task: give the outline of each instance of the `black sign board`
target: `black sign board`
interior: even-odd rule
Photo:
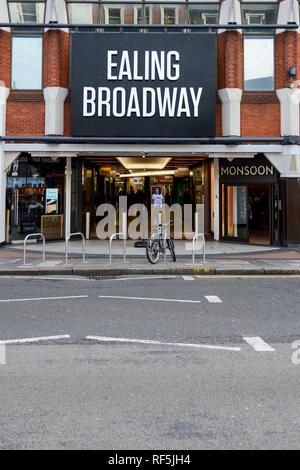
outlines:
[[[216,38],[214,33],[195,33],[191,34],[177,33],[72,33],[71,84],[71,136],[135,137],[188,137],[215,136],[216,80]]]
[[[264,183],[276,183],[278,179],[278,173],[274,166],[262,155],[260,155],[253,158],[247,159],[235,159],[231,161],[224,159],[220,159],[220,182],[223,183],[236,184],[243,183],[247,184]]]

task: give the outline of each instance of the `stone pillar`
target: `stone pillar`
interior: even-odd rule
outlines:
[[[68,93],[67,89],[60,87],[48,87],[43,90],[44,94],[45,104],[45,135],[63,135],[64,131],[64,102],[66,97]]]
[[[222,105],[222,136],[241,136],[241,108],[242,90],[238,88],[226,88],[218,91],[218,92]]]
[[[66,160],[65,181],[65,235],[65,239],[71,232],[71,194],[72,172],[72,158],[67,156]]]
[[[220,232],[219,221],[220,202],[219,191],[219,160],[218,158],[214,158],[214,240],[219,241]]]
[[[68,86],[69,74],[68,70],[69,48],[69,37],[68,30],[45,29],[44,40],[44,75],[43,79],[44,85],[45,113],[45,135],[64,135],[64,112],[65,100],[68,93]],[[46,5],[45,22],[51,22],[56,21],[59,23],[67,23],[66,5],[64,0],[48,0]]]
[[[4,156],[4,143],[0,141],[0,244],[5,242],[6,214],[6,176]],[[0,135],[3,136],[5,135],[6,125],[6,103],[9,93],[9,89],[3,86],[0,86]]]
[[[281,107],[281,136],[299,136],[299,111],[300,93],[300,89],[285,88],[277,90],[277,95],[279,99]]]
[[[242,34],[240,30],[231,31],[227,30],[219,30],[218,39],[218,94],[221,101],[222,109],[222,136],[241,136],[241,103],[243,83],[243,41]],[[227,24],[231,21],[241,25],[241,15],[240,2],[237,0],[224,0],[221,4],[219,24]]]
[[[300,42],[299,29],[295,31],[281,30],[276,30],[276,90],[281,106],[281,136],[299,136],[299,111],[300,91],[298,87],[300,60],[299,48]],[[299,5],[297,0],[284,0],[279,3],[278,24],[285,24],[289,22],[295,22],[299,24]],[[296,67],[296,77],[289,77],[289,71],[290,67]]]

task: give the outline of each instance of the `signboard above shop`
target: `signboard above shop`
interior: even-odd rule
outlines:
[[[107,33],[103,34],[87,33],[72,33],[71,85],[71,136],[130,137],[215,137],[216,79],[216,34],[150,33]]]
[[[269,183],[276,183],[278,180],[278,173],[274,166],[262,155],[258,155],[250,159],[235,159],[231,161],[224,159],[220,160],[220,183],[239,184],[246,183],[250,184]]]

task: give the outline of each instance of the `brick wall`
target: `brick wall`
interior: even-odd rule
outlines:
[[[280,105],[275,92],[257,93],[244,92],[242,100],[241,109],[241,135],[245,137],[261,136],[270,137],[280,136]],[[44,100],[42,91],[32,92],[22,92],[12,91],[9,96],[7,108],[7,135],[44,135]],[[54,86],[69,88],[69,35],[62,31],[51,30],[44,34],[44,54],[43,87]],[[218,35],[218,76],[217,85],[218,89],[227,88],[238,88],[243,89],[243,39],[240,33],[232,31],[223,33]],[[299,70],[300,50],[300,35],[295,32],[286,32],[276,35],[275,39],[276,83],[276,89],[290,86],[288,71],[290,66],[296,66]],[[0,30],[0,78],[6,86],[10,87],[10,68],[11,46],[10,33]],[[68,97],[65,104],[65,120],[64,129],[65,135],[70,135],[70,103]],[[217,136],[222,136],[221,106],[217,97],[216,122]]]
[[[0,81],[0,85],[4,86],[8,88],[10,87],[10,78],[11,58],[11,38],[10,33],[6,32],[7,31],[0,30]]]

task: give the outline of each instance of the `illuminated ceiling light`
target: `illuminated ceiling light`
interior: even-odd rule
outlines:
[[[120,178],[136,177],[151,176],[165,176],[169,175],[172,176],[176,173],[175,172],[174,170],[170,170],[152,171],[148,171],[144,170],[144,172],[133,172],[129,174],[120,174]]]
[[[163,170],[172,158],[170,157],[149,157],[144,153],[141,160],[141,157],[117,157],[117,160],[128,170],[142,170],[146,167],[146,170]]]

